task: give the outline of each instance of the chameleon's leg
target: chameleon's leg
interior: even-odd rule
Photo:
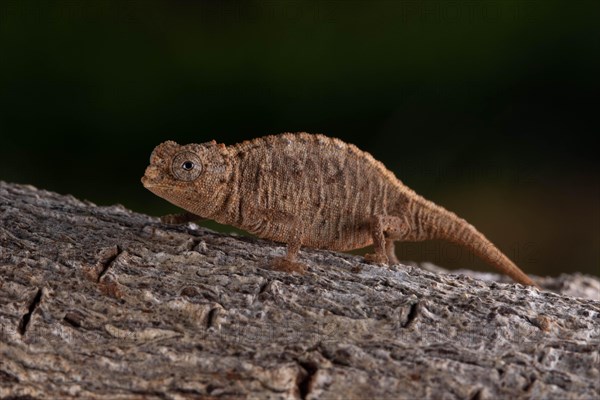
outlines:
[[[399,262],[395,252],[395,247],[394,240],[390,239],[386,239],[386,244],[385,242],[386,250],[386,254],[388,258],[389,263],[393,265],[398,264]]]
[[[170,214],[161,216],[161,222],[168,224],[180,224],[188,222],[201,220],[205,219],[195,214],[186,211],[182,213],[178,214]]]
[[[297,233],[287,244],[287,251],[285,257],[276,257],[271,260],[271,267],[276,270],[290,273],[295,272],[302,274],[306,272],[307,266],[301,263],[296,261],[299,252],[301,247],[301,234]]]
[[[398,261],[395,255],[394,248],[394,241],[403,238],[406,231],[406,226],[402,218],[394,216],[381,215],[377,215],[373,217],[371,224],[371,231],[373,238],[374,253],[365,255],[366,261],[380,264],[397,263]]]

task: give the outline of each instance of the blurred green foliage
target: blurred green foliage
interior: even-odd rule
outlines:
[[[169,138],[183,143],[216,140],[228,143],[283,131],[321,132],[355,143],[381,160],[414,190],[468,219],[528,272],[551,274],[576,270],[600,275],[600,198],[597,152],[591,137],[598,133],[599,2],[589,1],[299,1],[209,2],[147,1],[3,1],[0,13],[0,179],[31,184],[105,204],[121,203],[137,211],[160,214],[176,209],[143,189],[139,181],[153,146]],[[398,254],[405,260],[431,260],[443,266],[483,267],[452,246],[434,243],[402,245]]]

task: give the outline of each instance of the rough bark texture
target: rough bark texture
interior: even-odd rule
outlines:
[[[0,398],[50,398],[76,396],[91,398],[419,398],[475,399],[518,398],[597,398],[600,394],[600,280],[576,274],[538,280],[548,291],[491,281],[496,275],[485,274],[487,280],[399,265],[387,269],[363,263],[362,258],[325,251],[303,251],[300,256],[310,269],[304,276],[267,270],[266,259],[285,252],[282,246],[265,241],[216,233],[194,225],[168,226],[151,217],[131,212],[120,206],[104,207],[27,186],[0,183]]]

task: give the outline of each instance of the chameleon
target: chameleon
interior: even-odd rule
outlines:
[[[258,138],[227,146],[214,140],[205,143],[180,145],[173,141],[167,141],[155,147],[142,180],[143,187],[188,212],[170,221],[208,219],[236,227],[262,238],[286,244],[286,255],[270,259],[271,267],[277,270],[303,273],[307,267],[298,260],[301,246],[344,252],[373,245],[373,252],[365,255],[366,262],[378,264],[396,264],[395,241],[418,241],[442,239],[466,248],[520,284],[538,286],[479,231],[465,220],[419,195],[404,184],[380,162],[354,145],[320,134],[298,133],[283,133]]]

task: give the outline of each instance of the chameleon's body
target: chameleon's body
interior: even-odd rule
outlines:
[[[384,165],[353,145],[321,135],[287,134],[268,136],[230,146],[212,142],[182,146],[170,141],[160,144],[154,151],[142,182],[152,192],[195,215],[238,227],[257,236],[288,244],[287,257],[275,260],[275,266],[287,270],[297,270],[303,268],[295,260],[301,246],[343,251],[374,245],[375,254],[366,255],[367,260],[380,263],[397,262],[393,244],[394,240],[413,241],[444,239],[464,246],[520,283],[535,285],[526,275],[469,223],[418,195],[399,181]]]

